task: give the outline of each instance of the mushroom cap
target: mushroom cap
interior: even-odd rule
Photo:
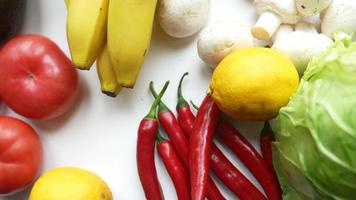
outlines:
[[[301,15],[306,16],[316,15],[320,13],[320,12],[328,7],[332,1],[333,0],[295,0],[296,4],[296,7],[298,11]]]
[[[342,31],[348,33],[356,32],[356,1],[354,0],[333,0],[333,1],[327,9],[322,12],[321,17],[321,31],[326,35],[332,38],[333,34],[337,31]]]
[[[274,49],[281,52],[291,60],[294,64],[299,74],[302,75],[311,59],[315,56],[322,54],[324,52],[332,45],[333,41],[328,37],[322,34],[318,34],[300,31],[296,31],[288,35],[288,37],[283,37],[276,41],[272,47]]]
[[[227,21],[217,21],[209,25],[200,33],[197,44],[198,54],[201,59],[206,63],[214,69],[222,59],[233,51],[242,48],[250,47],[254,46],[254,40],[249,28],[244,25],[236,20],[229,20]]]
[[[210,0],[160,0],[158,8],[158,17],[159,23],[163,30],[169,35],[173,37],[179,38],[188,37],[200,31],[205,25],[208,19],[210,12]]]
[[[301,18],[301,16],[297,10],[295,4],[295,0],[255,0],[254,3],[257,13],[261,15],[263,12],[267,11],[271,11],[280,16],[282,22],[288,24],[294,24],[298,22]]]

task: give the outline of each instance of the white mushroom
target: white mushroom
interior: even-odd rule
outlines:
[[[299,74],[302,75],[311,59],[315,56],[320,54],[326,51],[328,47],[332,45],[333,41],[328,37],[322,34],[317,33],[316,28],[313,26],[304,22],[300,22],[295,26],[295,31],[291,33],[286,37],[278,37],[272,47],[274,49],[278,50],[289,58],[294,64]]]
[[[318,34],[318,32],[316,28],[313,24],[306,22],[300,21],[302,22],[297,22],[299,23],[295,24],[295,30],[298,31],[306,32],[307,33]]]
[[[158,8],[158,17],[159,23],[163,30],[169,35],[176,38],[181,38],[188,37],[200,31],[205,25],[208,19],[210,11],[210,0],[160,0]]]
[[[277,40],[281,39],[281,38],[289,35],[290,34],[294,31],[292,26],[288,24],[282,24],[275,33],[272,37],[272,42],[275,42]]]
[[[354,0],[333,0],[333,1],[330,5],[321,15],[321,31],[326,35],[332,38],[333,33],[337,31],[343,31],[350,34],[350,33],[355,32],[356,32],[356,1]]]
[[[290,24],[294,24],[298,22],[301,18],[301,17],[296,8],[295,4],[295,0],[255,0],[254,3],[257,12],[260,16],[258,20],[254,26],[251,31],[254,37],[261,40],[269,40],[274,33],[279,27],[281,23]]]
[[[295,0],[297,9],[301,15],[306,16],[316,15],[318,14],[329,6],[332,1],[333,0]]]
[[[217,21],[208,26],[200,33],[197,44],[198,53],[201,59],[211,67],[215,68],[220,61],[227,55],[233,51],[241,48],[252,47],[254,44],[254,39],[251,34],[249,28],[242,24],[238,21],[231,20],[229,21]]]

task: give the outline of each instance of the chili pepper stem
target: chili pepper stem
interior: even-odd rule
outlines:
[[[158,144],[159,144],[163,142],[167,141],[167,140],[162,134],[160,130],[157,132],[157,134],[156,139]]]
[[[199,110],[199,108],[191,99],[190,102],[192,106],[195,110]]]
[[[177,107],[183,107],[187,106],[188,103],[187,102],[183,96],[182,93],[182,85],[184,78],[188,75],[190,74],[187,72],[185,73],[184,73],[180,80],[177,93],[178,97],[178,102]]]
[[[159,112],[166,112],[170,111],[168,107],[161,101],[160,100],[159,107]],[[154,88],[154,84],[151,80],[150,85],[150,90],[152,94],[156,99],[158,95],[157,94],[157,93]]]
[[[158,95],[159,96],[156,96],[154,101],[151,107],[149,112],[145,117],[145,119],[150,119],[154,120],[156,119],[157,107],[160,104],[161,100],[161,99],[167,88],[169,84],[169,80],[168,82],[167,80],[164,86]],[[151,81],[150,84],[150,89],[152,84],[153,86],[153,81]]]
[[[274,137],[272,129],[269,123],[269,121],[265,121],[264,124],[264,126],[261,132],[262,136],[263,135],[273,136]]]

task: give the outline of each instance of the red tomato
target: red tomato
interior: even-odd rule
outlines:
[[[68,110],[73,104],[77,95],[78,87],[78,77],[77,72],[72,63],[56,44],[50,40],[42,36],[36,35],[19,36],[11,40],[3,46],[0,52],[0,93],[4,102],[12,109],[19,114],[29,118],[40,119],[46,119],[58,117]]]
[[[36,178],[42,163],[42,146],[38,136],[34,130],[29,125],[22,121],[11,117],[0,116],[0,195],[9,194],[21,190],[31,183]]]

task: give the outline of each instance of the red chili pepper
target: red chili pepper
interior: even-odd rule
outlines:
[[[168,86],[169,82],[167,81],[163,88],[153,103],[151,107],[150,111],[144,118],[141,122],[138,129],[138,133],[136,155],[138,172],[141,183],[147,200],[162,200],[164,199],[159,182],[154,161],[154,155],[155,141],[158,128],[158,122],[156,116],[157,107],[159,103],[161,98],[166,90]]]
[[[210,166],[213,171],[220,180],[233,192],[242,200],[248,200],[246,199],[257,200],[262,200],[266,199],[260,191],[239,171],[226,157],[218,148],[214,143],[213,145],[210,160]],[[193,128],[193,122],[195,121],[195,117],[190,108],[189,105],[183,97],[181,89],[182,79],[178,88],[178,103],[177,107],[178,117],[178,121],[189,138]],[[200,109],[196,106],[197,110]]]
[[[260,139],[260,143],[261,147],[262,155],[265,161],[272,171],[275,173],[273,165],[272,152],[271,144],[274,140],[275,141],[274,135],[272,131],[268,121],[266,121],[264,125],[264,127],[261,132]]]
[[[188,150],[189,143],[188,139],[185,137],[184,133],[181,129],[174,115],[165,104],[161,101],[159,108],[159,120],[171,141],[176,151],[187,168],[189,167],[189,148]],[[210,200],[224,200],[224,198],[211,178],[209,176],[208,181],[206,197]],[[153,84],[150,84],[150,88],[153,95],[156,97],[157,95],[154,89]]]
[[[189,143],[183,131],[179,125],[177,119],[167,106],[161,101],[159,105],[158,116],[159,121],[164,131],[165,131],[172,142],[176,151],[180,156],[183,159],[187,157],[188,157],[189,153],[188,148]],[[157,95],[154,89],[153,83],[151,81],[150,88],[150,89],[152,93],[156,98]]]
[[[205,196],[207,187],[207,182],[209,171],[209,163],[214,132],[217,124],[218,118],[220,112],[217,106],[214,102],[210,96],[206,96],[197,114],[191,134],[189,146],[189,169],[191,177],[191,191],[193,200],[203,200]]]
[[[235,194],[239,197],[240,200],[264,200],[266,199],[262,193],[234,166],[218,148],[214,145],[212,149],[211,157],[210,161],[211,165],[211,169],[215,172],[216,176]]]
[[[216,135],[229,147],[251,172],[262,186],[269,200],[281,200],[281,192],[278,181],[276,177],[272,172],[269,167],[260,155],[255,149],[247,140],[247,139],[240,134],[230,123],[225,120],[220,120],[217,127],[216,131]]]
[[[178,98],[178,102],[176,108],[178,115],[177,119],[178,119],[179,124],[182,128],[184,132],[189,139],[191,131],[193,129],[195,118],[194,114],[191,111],[189,103],[187,102],[183,96],[182,91],[182,83],[186,75],[187,77],[188,73],[185,73],[181,78],[179,84],[177,94]]]
[[[176,190],[177,195],[179,200],[190,200],[190,188],[189,177],[188,172],[176,153],[173,146],[171,142],[167,140],[159,133],[158,132],[157,139],[157,149],[160,156],[173,182]]]

